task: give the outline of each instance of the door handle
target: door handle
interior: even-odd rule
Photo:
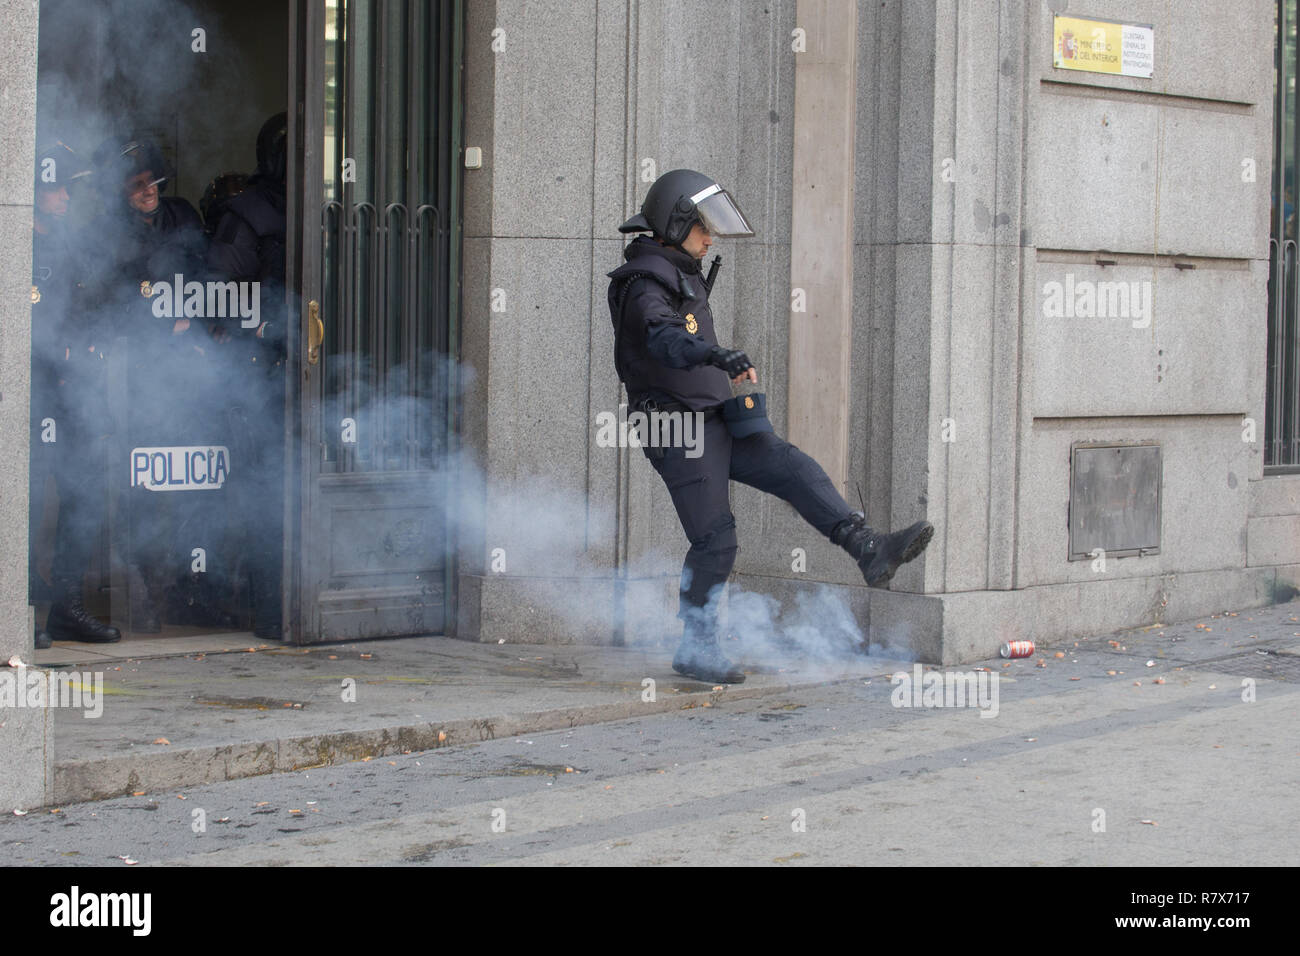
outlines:
[[[320,350],[324,337],[324,327],[320,315],[320,309],[318,301],[310,299],[308,307],[308,364],[314,366],[318,364],[320,355]]]

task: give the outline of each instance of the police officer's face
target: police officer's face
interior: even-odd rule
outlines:
[[[137,211],[146,215],[151,214],[157,210],[159,203],[159,194],[155,174],[151,171],[145,171],[127,180],[125,184],[125,189],[130,205]]]
[[[60,218],[66,216],[69,206],[70,198],[67,188],[62,185],[55,188],[43,187],[38,189],[36,199],[37,211],[46,216]]]
[[[701,259],[706,255],[713,240],[711,234],[701,223],[696,222],[687,237],[682,243],[683,250],[695,258]]]

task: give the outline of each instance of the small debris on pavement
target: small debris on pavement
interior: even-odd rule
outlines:
[[[1140,823],[1154,826],[1158,826],[1157,821],[1144,819],[1140,821]]]
[[[165,737],[161,737],[154,740],[153,743],[157,745],[170,745],[170,741]]]

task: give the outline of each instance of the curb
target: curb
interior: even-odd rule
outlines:
[[[529,713],[454,720],[443,723],[419,723],[353,731],[329,732],[268,740],[178,749],[173,751],[57,763],[54,769],[53,807],[151,792],[191,787],[273,773],[292,772],[402,754],[709,706],[725,701],[754,699],[788,693],[795,690],[858,681],[860,675],[822,680],[680,694],[650,702],[635,701],[587,706],[578,705]]]

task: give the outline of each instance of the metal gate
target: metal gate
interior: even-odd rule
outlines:
[[[452,575],[446,528],[447,475],[444,468],[452,437],[459,202],[460,61],[461,3],[424,0],[327,0],[303,5],[301,225],[300,271],[304,305],[298,346],[302,430],[300,538],[296,635],[300,641],[445,632]]]

